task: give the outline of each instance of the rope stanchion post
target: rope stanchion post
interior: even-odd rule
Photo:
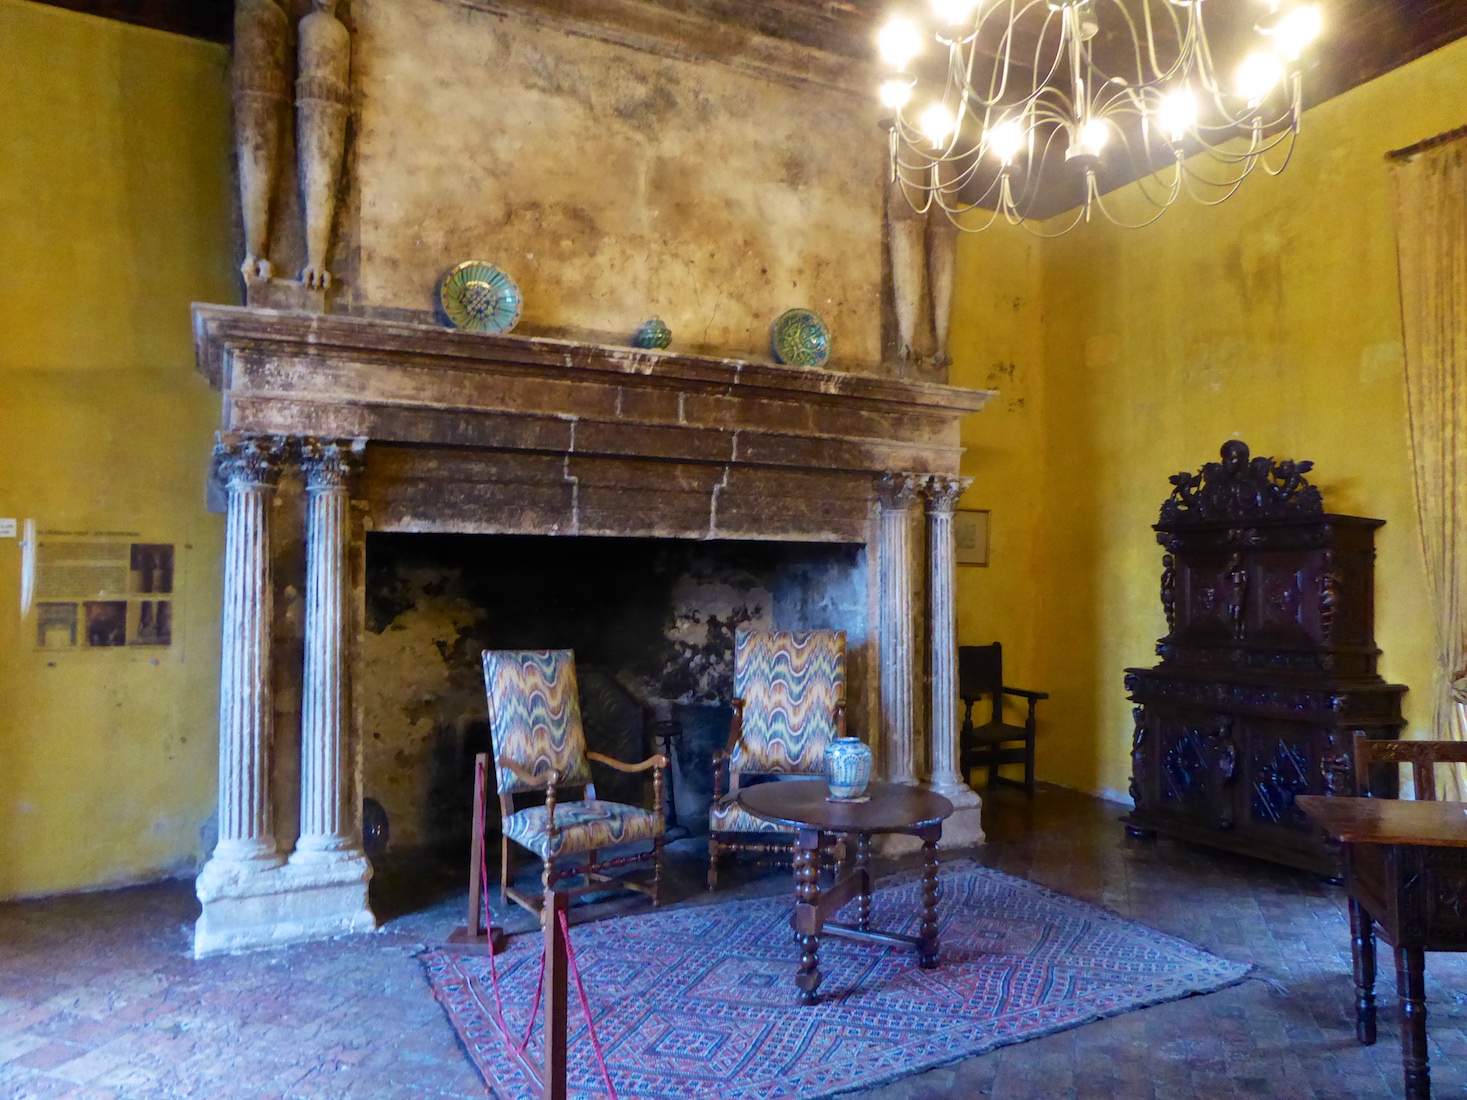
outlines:
[[[565,1100],[567,1093],[568,977],[566,919],[567,895],[547,888],[544,897],[544,979],[545,997],[542,1084],[542,1100]]]
[[[491,954],[504,949],[506,941],[504,931],[493,926],[493,919],[487,903],[487,873],[485,841],[487,790],[487,754],[476,755],[469,879],[468,911],[466,923],[449,934],[447,942],[451,950],[464,954]]]

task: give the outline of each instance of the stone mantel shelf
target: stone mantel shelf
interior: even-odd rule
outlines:
[[[887,472],[950,476],[959,472],[962,418],[982,408],[992,393],[856,374],[511,335],[494,336],[394,321],[198,304],[194,316],[199,369],[223,395],[223,431],[368,440],[362,492],[372,530],[480,533],[572,534],[864,542],[874,477]]]
[[[961,417],[982,409],[995,392],[854,373],[536,337],[471,333],[442,327],[339,315],[320,315],[195,303],[193,310],[198,367],[215,389],[224,390],[229,356],[248,351],[313,359],[352,359],[438,365],[456,370],[500,372],[517,366],[550,377],[614,380],[616,384],[666,389],[688,382],[709,392],[798,398],[857,409],[911,410]]]

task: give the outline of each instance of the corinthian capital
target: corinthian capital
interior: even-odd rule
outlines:
[[[277,484],[287,456],[287,437],[274,435],[232,434],[219,433],[217,437],[213,455],[213,474],[226,489],[231,492],[262,488],[273,489]]]
[[[880,474],[875,480],[875,491],[883,509],[889,511],[909,509],[921,491],[924,479],[921,475],[891,472]]]
[[[352,482],[361,469],[365,447],[365,440],[326,440],[306,437],[300,441],[300,460],[308,492],[323,492],[350,488]]]
[[[962,494],[972,483],[972,477],[960,477],[945,475],[934,475],[927,479],[924,489],[928,513],[951,513]]]

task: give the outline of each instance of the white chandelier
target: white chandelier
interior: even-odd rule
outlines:
[[[1017,225],[1056,210],[1034,210],[1040,194],[1052,195],[1058,173],[1074,188],[1069,223],[1050,221],[1034,231],[1051,237],[1089,220],[1094,209],[1121,226],[1149,225],[1185,192],[1208,205],[1225,201],[1256,168],[1275,176],[1286,166],[1298,131],[1301,109],[1300,56],[1322,27],[1318,6],[1287,0],[932,0],[926,20],[893,17],[877,36],[881,59],[895,71],[880,89],[881,101],[896,113],[890,124],[891,174],[918,212],[937,207],[965,231],[981,231],[1001,218]],[[1225,80],[1216,70],[1203,20],[1203,7],[1224,4],[1257,8],[1258,45]],[[1103,196],[1097,172],[1120,183],[1138,180],[1122,209]],[[924,56],[934,45],[945,57],[946,75],[938,87],[938,62]]]

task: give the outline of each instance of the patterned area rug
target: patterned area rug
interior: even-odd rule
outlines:
[[[941,868],[941,966],[922,972],[911,949],[865,946],[832,937],[821,939],[822,1002],[809,1008],[795,1004],[796,947],[790,925],[792,899],[786,896],[697,905],[571,927],[571,939],[613,1081],[623,1100],[763,1100],[775,1097],[820,1098],[882,1082],[1104,1017],[1233,984],[1251,969],[1099,909],[995,871],[962,861]],[[490,1018],[493,1002],[487,959],[432,952],[423,956],[431,985],[476,1065],[503,1100],[528,1100],[534,1090],[512,1063]],[[520,935],[498,959],[505,1015],[512,1030],[522,1031],[533,994],[543,939]],[[573,984],[570,991],[569,1092],[577,1100],[606,1095]],[[916,935],[920,880],[910,875],[881,879],[874,898],[875,927]],[[528,1053],[539,1059],[538,1033]]]

